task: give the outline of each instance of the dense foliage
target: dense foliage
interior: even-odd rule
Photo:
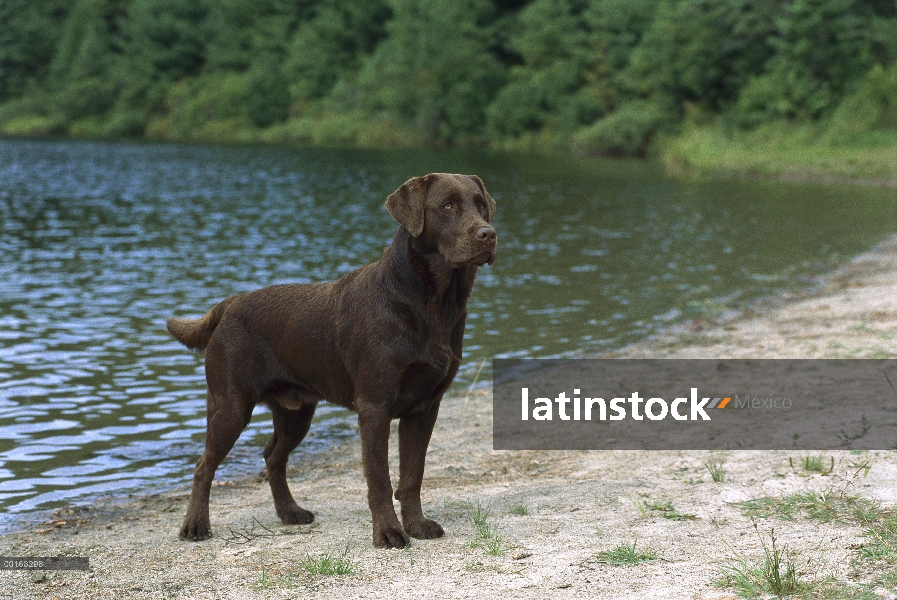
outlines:
[[[747,131],[783,123],[822,123],[840,136],[897,128],[897,0],[73,0],[3,0],[0,4],[0,131],[16,134],[50,133],[97,136],[142,136],[167,139],[262,139],[359,144],[484,143],[504,147],[569,148],[589,153],[636,155],[644,153],[657,133],[682,131],[691,125],[711,122],[725,129]]]

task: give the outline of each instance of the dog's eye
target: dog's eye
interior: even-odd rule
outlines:
[[[445,202],[441,207],[447,210],[451,210],[453,208],[453,204],[450,202]]]

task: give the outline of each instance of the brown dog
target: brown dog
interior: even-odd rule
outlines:
[[[373,524],[373,544],[379,547],[405,547],[410,538],[439,538],[444,532],[439,524],[423,516],[420,497],[426,452],[442,397],[455,376],[460,364],[467,303],[478,266],[495,261],[497,232],[490,226],[496,205],[477,176],[432,174],[409,180],[386,199],[385,207],[401,226],[380,260],[356,270],[334,282],[272,286],[223,300],[201,319],[170,319],[166,324],[171,334],[190,349],[206,350],[207,430],[205,450],[196,467],[190,500],[180,536],[198,541],[211,535],[208,502],[214,473],[252,417],[253,406],[261,402],[271,407],[274,432],[264,451],[276,512],[285,524],[310,523],[314,515],[298,506],[288,488],[285,472],[289,454],[307,434],[317,403],[322,399],[358,411],[363,466]],[[399,419],[400,477],[395,496],[401,503],[402,525],[394,511],[387,455],[391,419]]]

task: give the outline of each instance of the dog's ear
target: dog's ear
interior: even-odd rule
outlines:
[[[428,186],[433,174],[422,177],[415,177],[407,181],[393,193],[389,195],[385,203],[385,207],[393,218],[410,233],[412,237],[417,237],[422,233],[424,226],[424,201]]]
[[[496,206],[494,199],[488,194],[482,181],[477,175],[468,175],[469,178],[476,183],[482,192],[487,202],[487,222],[491,223],[495,214]]]

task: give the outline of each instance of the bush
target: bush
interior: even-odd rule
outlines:
[[[65,125],[62,118],[58,116],[25,115],[0,122],[0,133],[5,135],[20,136],[28,136],[57,135],[65,132]]]
[[[105,123],[103,129],[103,135],[111,137],[135,137],[143,135],[147,124],[147,117],[146,112],[138,109],[118,108],[112,111],[109,118]]]
[[[43,90],[36,88],[32,88],[24,95],[18,98],[10,100],[0,105],[0,123],[4,123],[13,119],[30,116],[39,116],[43,117],[52,116],[60,116],[51,114],[55,108],[49,95]]]
[[[165,98],[165,116],[151,123],[146,132],[154,137],[173,138],[202,138],[204,130],[220,130],[222,122],[226,122],[232,129],[247,126],[246,109],[247,100],[250,94],[250,80],[246,74],[230,72],[218,72],[180,81],[169,89]]]
[[[581,153],[616,156],[645,156],[648,145],[652,138],[669,118],[659,105],[648,101],[638,100],[626,104],[594,124],[579,131],[572,137],[572,147]]]
[[[516,137],[529,130],[537,130],[542,127],[546,105],[546,100],[544,92],[531,82],[525,81],[515,81],[501,89],[494,100],[487,108],[487,119],[491,131],[501,136]]]
[[[829,132],[830,141],[846,140],[850,141],[858,134],[879,130],[897,130],[897,64],[886,69],[878,65],[869,71],[856,92],[850,95],[840,104],[833,117]]]
[[[65,116],[59,113],[53,98],[46,92],[38,88],[30,88],[26,94],[21,97],[6,102],[0,106],[0,133],[7,135],[40,135],[61,134],[65,132],[66,120]]]
[[[247,115],[254,125],[258,127],[267,127],[273,124],[285,121],[289,117],[290,103],[290,94],[287,82],[280,70],[273,66],[268,66],[256,70],[251,77],[250,89],[246,101],[246,107]]]
[[[742,90],[735,109],[734,119],[738,125],[746,129],[751,129],[766,123],[784,120],[797,120],[806,121],[818,118],[834,101],[834,96],[828,82],[817,80],[796,72],[776,72],[753,78]]]
[[[55,95],[55,103],[61,113],[68,119],[73,121],[104,114],[114,105],[116,98],[116,90],[114,84],[110,81],[104,80],[98,77],[91,77],[72,82]]]

